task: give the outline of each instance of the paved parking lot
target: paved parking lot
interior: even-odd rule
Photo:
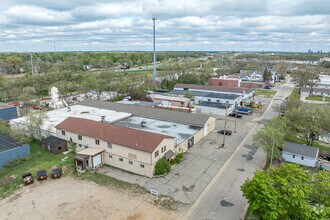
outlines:
[[[223,135],[219,135],[217,131],[224,128],[224,119],[219,117],[216,123],[216,128],[214,131],[191,148],[184,154],[184,158],[182,162],[172,167],[172,171],[164,177],[150,179],[150,178],[128,173],[118,169],[107,166],[103,166],[98,172],[132,184],[137,184],[149,190],[153,187],[157,188],[160,194],[169,196],[178,201],[187,204],[192,204],[198,197],[207,185],[220,169],[248,133],[250,129],[261,114],[262,113],[257,113],[253,116],[245,116],[241,119],[237,119],[237,133],[234,133],[230,136],[226,136],[225,148],[221,148],[223,141]],[[228,118],[227,129],[234,130],[234,118]]]

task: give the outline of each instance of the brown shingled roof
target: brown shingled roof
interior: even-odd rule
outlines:
[[[139,150],[152,153],[165,138],[174,138],[174,137],[143,131],[125,127],[110,124],[91,120],[79,118],[70,117],[65,120],[56,126],[56,128],[62,130],[101,140],[108,142]]]
[[[177,84],[173,87],[178,88],[184,88],[201,90],[214,91],[225,92],[242,93],[249,93],[253,90],[247,88],[235,87],[217,86],[200,85],[188,84]]]

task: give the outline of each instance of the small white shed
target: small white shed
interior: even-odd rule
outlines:
[[[319,148],[304,145],[287,142],[283,149],[282,153],[282,157],[283,157],[285,161],[303,165],[306,166],[313,167],[316,165],[317,159],[319,152]]]

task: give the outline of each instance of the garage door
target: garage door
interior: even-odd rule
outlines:
[[[93,156],[93,163],[94,167],[95,167],[101,164],[102,163],[101,158],[101,154],[97,154],[99,155]]]

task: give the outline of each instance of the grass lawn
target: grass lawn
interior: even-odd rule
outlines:
[[[9,195],[15,190],[21,187],[22,183],[21,175],[27,172],[31,172],[36,182],[36,174],[37,170],[46,169],[48,177],[50,177],[50,173],[53,167],[58,166],[63,167],[64,175],[71,172],[74,167],[73,161],[74,153],[70,153],[66,155],[61,154],[55,155],[45,150],[38,141],[31,141],[30,146],[31,152],[29,156],[25,158],[16,160],[9,163],[4,168],[0,169],[0,182],[7,177],[14,177],[14,179],[5,183],[0,185],[0,198],[3,198]],[[64,157],[68,157],[66,160],[62,161]]]
[[[317,96],[313,96],[309,97],[304,98],[307,100],[322,101],[323,101],[323,97]],[[330,97],[325,97],[324,101],[329,102],[330,102]]]
[[[263,95],[266,96],[270,97],[268,96],[273,96],[275,95],[277,91],[272,90],[258,89],[257,91],[256,89],[255,96]]]
[[[298,144],[306,144],[306,143],[303,139],[296,137],[291,136],[287,138],[286,137],[286,141]],[[330,151],[330,147],[325,146],[316,141],[315,142],[314,140],[313,147],[317,147],[321,150]]]

